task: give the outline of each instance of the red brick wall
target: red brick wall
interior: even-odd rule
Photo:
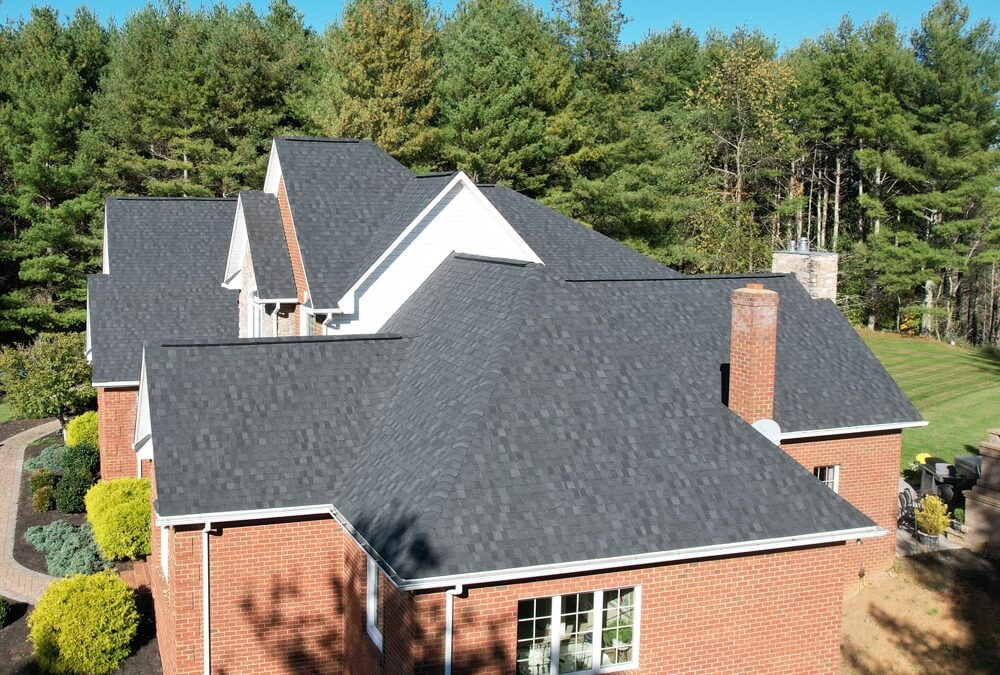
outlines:
[[[307,285],[299,245],[296,234],[283,177],[279,181],[277,196],[282,223],[291,261],[293,276],[296,287],[299,302],[304,302]]]
[[[895,554],[895,538],[898,503],[897,499],[901,442],[901,432],[897,430],[865,435],[850,435],[818,439],[790,440],[782,442],[782,448],[797,461],[810,471],[819,466],[840,465],[839,494],[890,534],[883,537],[863,540],[861,544],[848,544],[845,556],[845,571],[847,583],[857,582],[862,565],[867,573],[886,569],[892,565]]]
[[[101,473],[102,478],[133,477],[137,476],[137,466],[135,453],[132,448],[134,436],[137,399],[137,388],[112,388],[98,387],[98,425]]]
[[[728,406],[750,424],[761,419],[773,419],[778,300],[778,293],[764,289],[760,284],[750,283],[748,287],[734,290],[731,295],[732,311],[728,397]]]

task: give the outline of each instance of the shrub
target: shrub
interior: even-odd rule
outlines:
[[[91,445],[87,443],[72,445],[67,448],[63,454],[62,461],[63,468],[65,473],[76,470],[89,474],[93,476],[98,472],[100,460],[99,452],[96,445]]]
[[[945,503],[937,496],[926,496],[921,502],[915,513],[915,519],[918,530],[929,535],[939,535],[943,533],[950,523],[950,519]]]
[[[66,447],[62,445],[56,444],[45,448],[36,456],[25,460],[23,464],[23,469],[28,472],[34,472],[39,469],[44,468],[53,473],[60,474],[63,472],[63,465],[62,460]]]
[[[66,444],[70,447],[81,445],[87,445],[97,449],[98,445],[98,420],[97,413],[93,411],[88,411],[71,420],[67,426]]]
[[[961,523],[965,524],[965,510],[962,508],[956,508],[953,512],[953,517]]]
[[[95,540],[106,558],[110,560],[135,559],[150,552],[150,484],[148,479],[138,478],[119,478],[100,481],[90,489],[85,499],[88,520],[92,526]]]
[[[54,491],[53,487],[49,486],[41,486],[32,492],[31,498],[33,509],[38,512],[46,512],[50,510],[55,506]]]
[[[6,598],[0,596],[0,628],[4,627],[9,609],[9,604]]]
[[[79,573],[92,573],[110,568],[111,564],[103,557],[94,539],[89,525],[76,527],[62,520],[58,520],[48,525],[28,528],[24,535],[27,542],[46,555],[46,563],[49,575],[61,577]]]
[[[87,492],[94,483],[94,478],[92,474],[78,468],[66,471],[58,483],[55,490],[55,499],[57,508],[64,513],[78,513],[83,511],[85,507],[84,498]]]
[[[105,572],[88,576],[78,575],[52,583],[46,590],[28,619],[29,635],[37,662],[44,671],[55,673],[109,673],[117,670],[130,653],[130,647],[140,624],[133,591],[113,572]]]
[[[28,484],[32,495],[39,489],[45,487],[54,488],[56,483],[54,474],[46,468],[42,467],[31,473]]]

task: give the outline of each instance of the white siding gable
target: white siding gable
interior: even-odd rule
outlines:
[[[324,329],[327,334],[376,333],[395,312],[441,263],[448,256],[454,252],[538,263],[542,262],[524,241],[465,175],[459,173],[423,214],[418,217],[342,299],[339,305],[344,314],[333,315]]]
[[[242,267],[245,261],[248,247],[248,236],[241,198],[237,204],[236,214],[227,259],[225,274],[222,282],[222,286],[229,289],[242,289]]]

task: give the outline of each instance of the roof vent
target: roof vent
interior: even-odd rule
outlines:
[[[806,253],[810,251],[809,241],[807,237],[802,237],[798,239],[797,250],[802,253]]]

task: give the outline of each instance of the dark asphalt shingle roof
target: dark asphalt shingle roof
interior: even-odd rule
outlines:
[[[170,347],[150,351],[147,361],[161,516],[332,502],[402,578],[417,578],[624,555],[870,526],[871,522],[723,406],[707,389],[690,386],[690,368],[683,354],[672,360],[670,348],[651,349],[645,335],[632,336],[616,317],[593,309],[602,284],[566,284],[543,267],[451,256],[387,324],[386,332],[410,336],[399,340],[242,341],[238,346]],[[688,282],[635,282],[652,286]]]
[[[414,176],[408,169],[368,141],[280,137],[274,140],[313,306],[317,308],[333,308],[354,280],[350,276],[360,254],[368,249],[377,232],[381,230],[388,215],[387,209]]]
[[[261,191],[245,191],[240,193],[240,199],[247,230],[248,243],[251,253],[256,284],[259,297],[265,299],[282,299],[295,298],[297,293],[291,265],[291,261],[281,219],[277,197]]]
[[[94,382],[139,381],[143,341],[158,338],[166,340],[197,335],[208,339],[232,335],[238,323],[237,295],[221,287],[230,236],[235,216],[236,200],[230,199],[147,198],[108,198],[106,208],[109,274],[88,276],[88,308]]]

